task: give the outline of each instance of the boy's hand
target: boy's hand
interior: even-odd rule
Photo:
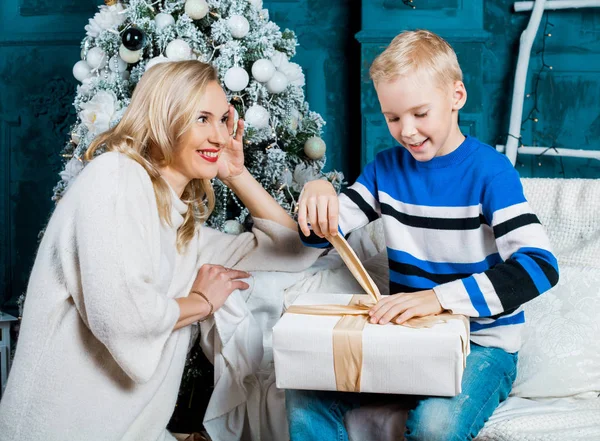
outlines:
[[[411,293],[400,293],[383,297],[369,312],[371,323],[385,324],[393,320],[396,324],[401,324],[413,317],[420,317],[442,313],[443,309],[433,289]]]
[[[301,230],[305,236],[310,236],[310,230],[307,223],[310,223],[313,231],[318,237],[335,236],[338,231],[338,198],[335,190],[332,184],[325,180],[315,180],[306,183],[299,199],[298,222]]]

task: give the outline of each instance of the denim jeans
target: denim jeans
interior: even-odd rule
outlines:
[[[408,416],[405,435],[406,441],[466,441],[475,438],[498,405],[508,397],[516,376],[517,364],[517,354],[506,353],[503,349],[484,347],[471,343],[471,351],[468,357],[462,381],[462,393],[454,397],[421,397],[296,390],[286,390],[286,406],[291,441],[349,441],[344,422],[344,416],[347,411],[375,401],[393,401],[405,403],[410,410]]]

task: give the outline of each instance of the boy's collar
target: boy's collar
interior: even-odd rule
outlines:
[[[464,141],[453,151],[446,155],[435,157],[428,161],[421,162],[415,161],[418,167],[435,169],[436,168],[443,168],[459,164],[473,152],[477,145],[474,138],[466,136]]]

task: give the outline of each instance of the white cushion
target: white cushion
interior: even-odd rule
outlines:
[[[538,400],[524,399],[516,397],[511,397],[501,404],[474,441],[546,441],[550,440],[571,441],[583,441],[600,440],[600,398],[580,400],[565,398]]]
[[[527,398],[562,397],[595,392],[600,392],[600,316],[600,268],[581,268],[562,265],[560,269],[560,279],[556,287],[525,305],[526,319],[524,334],[524,343],[519,353],[518,375],[513,388],[512,395]]]

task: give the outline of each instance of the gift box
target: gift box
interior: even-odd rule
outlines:
[[[413,319],[403,325],[391,324],[382,325],[368,323],[368,311],[375,301],[373,296],[366,295],[309,293],[300,295],[273,328],[273,349],[277,388],[439,396],[455,396],[461,392],[461,382],[469,347],[469,322],[465,317],[446,313],[435,316]]]

